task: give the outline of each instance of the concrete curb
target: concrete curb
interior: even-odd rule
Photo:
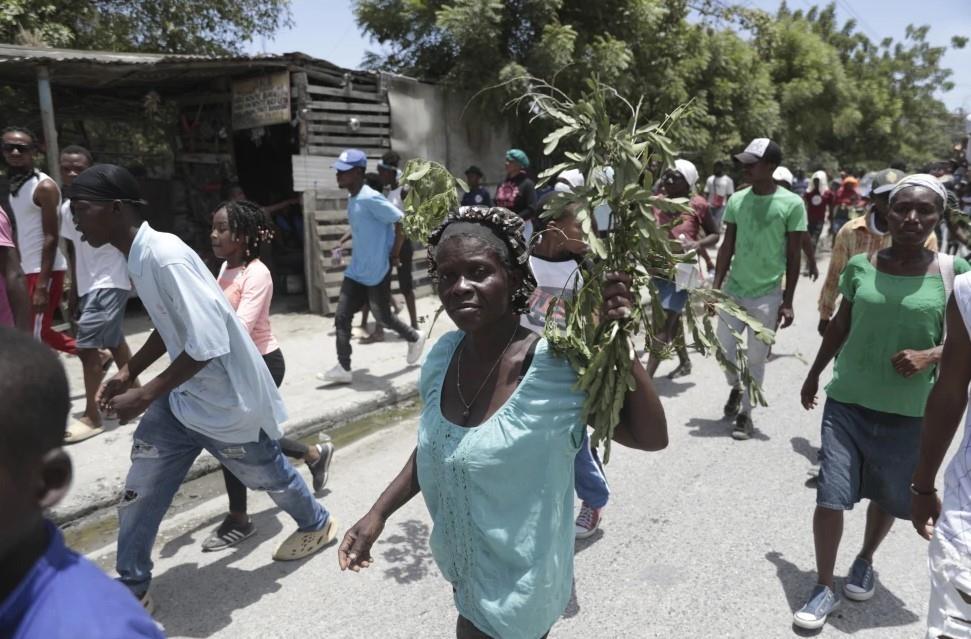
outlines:
[[[342,406],[285,423],[284,429],[287,436],[297,439],[332,430],[345,423],[362,418],[385,408],[389,408],[418,396],[418,380],[401,382],[398,386],[382,391],[378,397],[370,397],[358,403]],[[115,507],[124,487],[121,482],[118,486],[102,486],[97,497],[71,507],[52,511],[46,514],[54,523],[61,527],[68,526],[82,519]],[[220,466],[216,459],[204,451],[195,461],[184,479],[184,483],[219,470]]]

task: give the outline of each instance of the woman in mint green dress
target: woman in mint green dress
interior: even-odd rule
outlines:
[[[444,335],[432,349],[422,367],[420,387],[423,403],[417,446],[400,473],[366,515],[347,532],[338,552],[341,568],[357,571],[371,564],[370,551],[390,515],[421,492],[434,524],[429,543],[438,567],[452,586],[458,615],[457,638],[534,639],[545,637],[568,603],[573,580],[573,461],[586,426],[581,417],[584,395],[574,389],[578,377],[566,360],[554,356],[545,339],[520,326],[520,318],[535,282],[529,268],[522,219],[503,208],[461,207],[430,238],[431,269],[443,307],[460,330]],[[614,440],[628,447],[653,451],[668,445],[664,410],[647,374],[634,357],[635,390],[629,393]],[[607,322],[627,317],[631,306],[628,275],[616,273],[605,282],[603,316]]]

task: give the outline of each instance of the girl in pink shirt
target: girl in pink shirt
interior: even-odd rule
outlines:
[[[214,256],[225,260],[218,277],[218,283],[262,355],[277,386],[281,385],[285,371],[285,360],[270,327],[269,313],[273,292],[272,274],[258,256],[261,246],[272,238],[273,232],[261,207],[246,200],[226,201],[213,213],[211,239]],[[245,486],[223,466],[223,472],[229,500],[229,513],[220,526],[203,543],[203,550],[212,551],[225,549],[254,534],[255,529],[247,514],[247,500]],[[282,450],[287,456],[305,460],[312,473],[314,491],[322,490],[327,481],[334,447],[330,440],[312,447],[284,437],[278,441]]]

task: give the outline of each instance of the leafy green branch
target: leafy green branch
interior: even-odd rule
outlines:
[[[652,276],[674,280],[678,263],[694,263],[698,257],[692,252],[684,253],[679,242],[670,239],[669,226],[660,221],[655,212],[682,213],[690,211],[685,200],[664,198],[651,192],[657,170],[670,164],[674,154],[670,133],[692,106],[681,105],[660,122],[643,122],[642,103],[633,104],[613,89],[595,79],[588,80],[585,95],[575,100],[539,79],[530,78],[530,90],[511,102],[517,106],[527,106],[534,120],[553,129],[544,139],[544,154],[561,156],[563,160],[539,176],[548,179],[563,171],[577,169],[585,176],[584,184],[571,192],[554,194],[542,216],[555,219],[568,211],[575,215],[595,260],[582,271],[582,282],[566,300],[566,324],[561,329],[548,317],[546,336],[555,350],[567,358],[578,374],[578,388],[587,394],[583,415],[593,430],[592,445],[605,447],[605,462],[609,457],[613,430],[619,422],[626,394],[636,385],[630,368],[636,355],[633,338],[643,332],[646,349],[661,357],[666,355],[654,338],[661,331],[666,317]],[[756,332],[758,338],[771,344],[773,332],[752,318],[720,290],[694,289],[690,295],[691,303],[706,310],[698,313],[691,307],[686,314],[695,351],[714,356],[722,366],[736,371],[756,402],[764,403],[764,398],[748,368],[742,334],[732,333],[739,352],[734,365],[717,339],[708,308],[739,319]],[[607,272],[622,271],[633,275],[635,303],[630,315],[622,320],[600,322],[599,314],[603,303],[601,285]],[[603,237],[597,230],[593,211],[604,204],[610,208],[610,228]]]

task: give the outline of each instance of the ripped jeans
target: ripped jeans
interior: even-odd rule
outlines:
[[[167,395],[153,402],[135,430],[131,455],[132,464],[126,479],[125,492],[119,507],[119,530],[116,568],[120,579],[137,597],[148,591],[153,564],[151,554],[161,521],[192,464],[204,448],[208,451],[249,489],[266,491],[277,505],[295,520],[300,531],[320,530],[326,523],[330,514],[314,498],[303,479],[283,455],[277,442],[261,432],[259,441],[242,444],[231,444],[218,441],[186,427],[172,414]]]

